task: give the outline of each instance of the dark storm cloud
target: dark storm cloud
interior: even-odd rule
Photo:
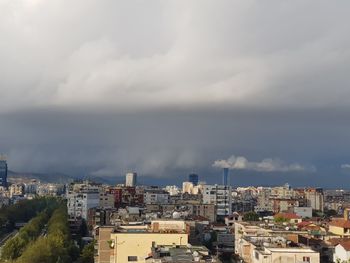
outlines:
[[[174,178],[192,171],[199,171],[207,181],[216,182],[221,170],[211,166],[215,160],[226,159],[231,155],[244,156],[251,171],[233,171],[239,182],[310,182],[326,184],[330,173],[347,178],[347,170],[340,167],[348,162],[349,134],[348,113],[350,57],[348,28],[350,3],[346,1],[335,4],[328,1],[185,1],[122,1],[80,0],[76,1],[6,0],[0,2],[0,85],[1,93],[0,116],[0,151],[8,154],[12,170],[47,172],[54,171],[80,175],[117,176],[132,168],[142,174],[160,178]],[[269,169],[257,169],[262,161],[269,157]],[[267,173],[272,166],[279,167],[275,172],[283,171],[283,175]]]
[[[0,141],[4,149],[8,152],[10,165],[20,171],[51,172],[58,172],[76,175],[90,175],[116,177],[131,169],[135,169],[142,175],[178,183],[179,178],[183,178],[192,171],[198,172],[203,180],[210,182],[220,182],[221,170],[210,166],[217,159],[225,159],[233,153],[238,153],[252,160],[261,160],[267,157],[279,158],[308,167],[314,165],[322,169],[313,170],[266,173],[258,173],[254,171],[232,171],[233,183],[238,184],[299,183],[303,182],[315,185],[328,185],[330,170],[323,171],[324,160],[338,164],[332,172],[339,174],[339,164],[345,163],[349,145],[349,125],[346,121],[348,111],[328,110],[309,110],[261,111],[239,108],[213,109],[184,110],[166,109],[157,111],[118,113],[113,111],[68,109],[64,110],[39,110],[23,112],[15,112],[1,116]],[[338,179],[347,180],[346,174]]]

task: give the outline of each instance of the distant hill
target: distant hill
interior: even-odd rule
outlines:
[[[8,178],[28,178],[40,180],[41,182],[48,183],[66,183],[75,179],[74,177],[65,174],[59,173],[37,173],[23,172],[19,172],[9,171],[8,174]]]
[[[86,176],[74,176],[61,173],[42,173],[22,172],[8,171],[8,179],[15,178],[20,178],[35,179],[39,180],[43,183],[59,183],[63,184],[71,182],[75,180],[90,180],[99,183],[112,185],[121,184],[125,183],[125,178],[122,176],[110,176],[106,177]],[[178,182],[178,178],[174,179],[175,178],[155,178],[149,175],[145,175],[138,177],[138,185],[157,185],[161,186],[177,184]]]
[[[86,180],[86,179],[99,183],[104,183],[113,185],[114,184],[123,182],[124,178],[123,177],[121,181],[119,177],[118,179],[109,177],[105,178],[90,176],[82,177],[84,176],[77,176],[77,177],[61,173],[41,173],[21,172],[9,171],[8,174],[8,178],[22,178],[35,179],[39,180],[44,183],[62,183],[62,184],[71,182],[75,180],[82,180],[80,179]]]

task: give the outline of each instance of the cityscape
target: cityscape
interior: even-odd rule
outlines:
[[[325,263],[350,263],[350,33],[350,1],[302,0],[112,0],[0,0],[0,263]]]
[[[6,159],[1,159],[0,164],[0,201],[2,213],[11,208],[45,200],[56,209],[48,210],[48,204],[37,211],[27,223],[18,218],[0,218],[2,223],[1,259],[5,262],[56,262],[60,259],[66,262],[210,262],[342,262],[347,260],[350,241],[350,190],[316,188],[312,187],[294,188],[287,184],[270,187],[262,186],[232,187],[230,182],[234,181],[234,174],[227,168],[223,168],[217,184],[205,184],[197,173],[188,174],[188,179],[178,186],[174,185],[163,186],[138,184],[138,174],[134,172],[125,173],[125,184],[111,185],[85,180],[78,180],[65,183],[46,183],[34,178],[19,177],[11,178],[7,175],[8,168]],[[64,242],[73,248],[58,253],[52,252],[45,255],[31,251],[40,245],[40,240],[49,240],[50,232],[50,221],[61,208],[64,212],[64,222],[70,234]],[[25,227],[41,220],[34,238],[23,235]],[[29,244],[19,242],[21,238],[29,238]],[[45,219],[42,219],[44,213],[48,213]]]

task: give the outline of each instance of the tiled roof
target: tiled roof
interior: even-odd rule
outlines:
[[[350,239],[348,238],[332,238],[327,241],[332,245],[335,246],[341,243],[345,243],[350,242]]]
[[[350,228],[350,221],[342,219],[338,219],[336,220],[332,220],[329,224],[329,226],[332,226],[344,228]]]
[[[303,227],[308,226],[314,223],[310,222],[311,221],[303,221],[299,223],[298,222],[298,227]]]
[[[350,251],[350,241],[344,241],[339,243],[346,251]]]

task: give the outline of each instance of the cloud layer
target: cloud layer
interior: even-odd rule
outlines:
[[[252,180],[245,172],[250,174],[273,171],[285,172],[282,177],[276,172],[266,174],[261,182],[265,183],[283,180],[300,183],[320,182],[327,186],[337,182],[334,178],[339,171],[339,163],[347,163],[350,146],[349,102],[350,38],[348,31],[350,2],[344,1],[336,4],[321,0],[270,1],[246,0],[199,1],[155,0],[150,1],[64,0],[1,0],[0,5],[0,150],[8,156],[11,170],[40,172],[55,171],[78,175],[90,175],[116,177],[129,170],[136,170],[141,175],[178,180],[191,172],[198,172],[204,181],[216,183],[219,171],[211,166],[213,160],[224,159],[234,151],[248,157],[237,157],[232,163],[238,183],[250,184],[258,181],[259,175]],[[317,180],[309,179],[304,171],[311,171],[317,166]],[[265,156],[277,156],[281,159],[264,159]],[[294,165],[287,160],[299,160]]]
[[[254,107],[319,107],[335,103],[346,106],[349,94],[347,73],[350,68],[350,60],[348,28],[349,20],[347,12],[350,3],[345,2],[335,5],[326,1],[297,1],[287,2],[273,1],[266,3],[251,0],[247,1],[193,1],[155,1],[144,3],[133,1],[78,0],[73,2],[65,0],[40,1],[36,0],[5,0],[0,2],[0,52],[1,62],[0,83],[3,101],[0,106],[0,111],[14,110],[36,106],[46,107],[51,106],[107,107],[120,110],[147,109],[161,107],[188,107],[214,105],[248,105]]]

